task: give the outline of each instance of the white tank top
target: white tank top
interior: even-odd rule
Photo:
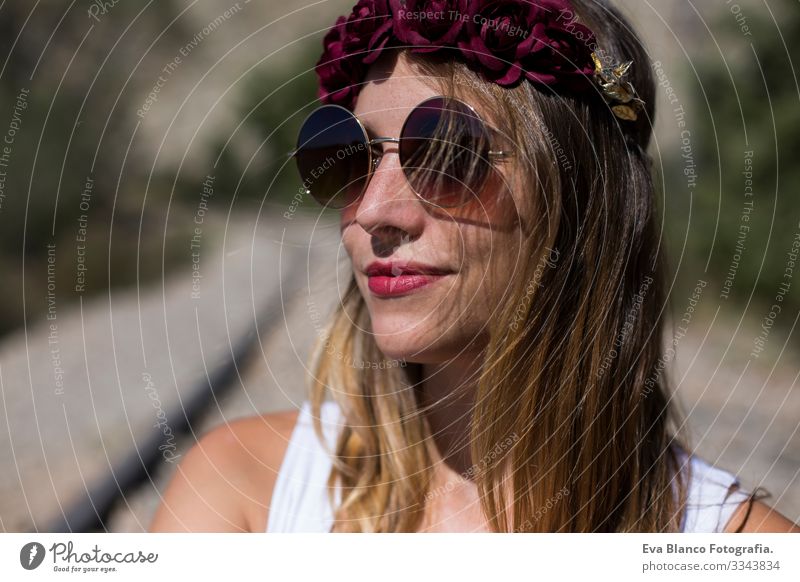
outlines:
[[[332,466],[331,459],[314,432],[309,401],[305,402],[301,409],[278,474],[268,515],[267,532],[295,532],[318,533],[329,532],[333,524],[333,512],[328,499],[327,482]],[[740,503],[747,499],[748,492],[738,489],[728,495],[729,486],[740,483],[733,474],[712,466],[697,456],[691,455],[692,477],[689,483],[687,507],[683,520],[681,532],[721,532]],[[325,439],[332,451],[335,447],[336,437],[343,421],[338,406],[335,402],[329,401],[322,405],[321,418]],[[335,501],[340,502],[340,492],[336,489]],[[682,462],[686,454],[681,450]]]

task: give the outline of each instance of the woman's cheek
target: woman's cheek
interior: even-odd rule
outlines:
[[[353,250],[352,239],[353,229],[348,227],[354,226],[355,222],[356,209],[355,206],[340,210],[340,233],[342,243],[351,259],[353,258],[352,254]]]
[[[358,206],[357,204],[353,204],[340,210],[340,222],[342,229],[349,224],[355,222],[357,208]]]

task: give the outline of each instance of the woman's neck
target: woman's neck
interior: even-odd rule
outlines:
[[[435,461],[442,460],[455,472],[469,478],[474,473],[468,469],[472,466],[470,447],[470,433],[472,413],[481,358],[471,353],[440,364],[422,364],[422,382],[420,396],[420,404],[430,428],[437,455]]]

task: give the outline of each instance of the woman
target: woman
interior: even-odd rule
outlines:
[[[591,0],[387,2],[362,0],[324,37],[325,52],[317,65],[323,106],[307,116],[294,153],[307,193],[340,213],[342,241],[352,262],[353,276],[315,357],[312,396],[299,413],[272,414],[231,423],[207,434],[183,461],[151,530],[278,531],[600,531],[800,531],[795,525],[740,488],[736,477],[688,454],[662,372],[665,279],[648,148],[655,91],[644,50],[625,19],[607,3]]]

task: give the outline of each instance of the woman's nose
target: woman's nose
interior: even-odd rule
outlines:
[[[355,221],[367,232],[375,236],[385,236],[396,237],[399,230],[405,238],[416,237],[421,233],[427,213],[408,183],[400,163],[396,146],[393,145],[384,150],[374,170],[356,210]]]

